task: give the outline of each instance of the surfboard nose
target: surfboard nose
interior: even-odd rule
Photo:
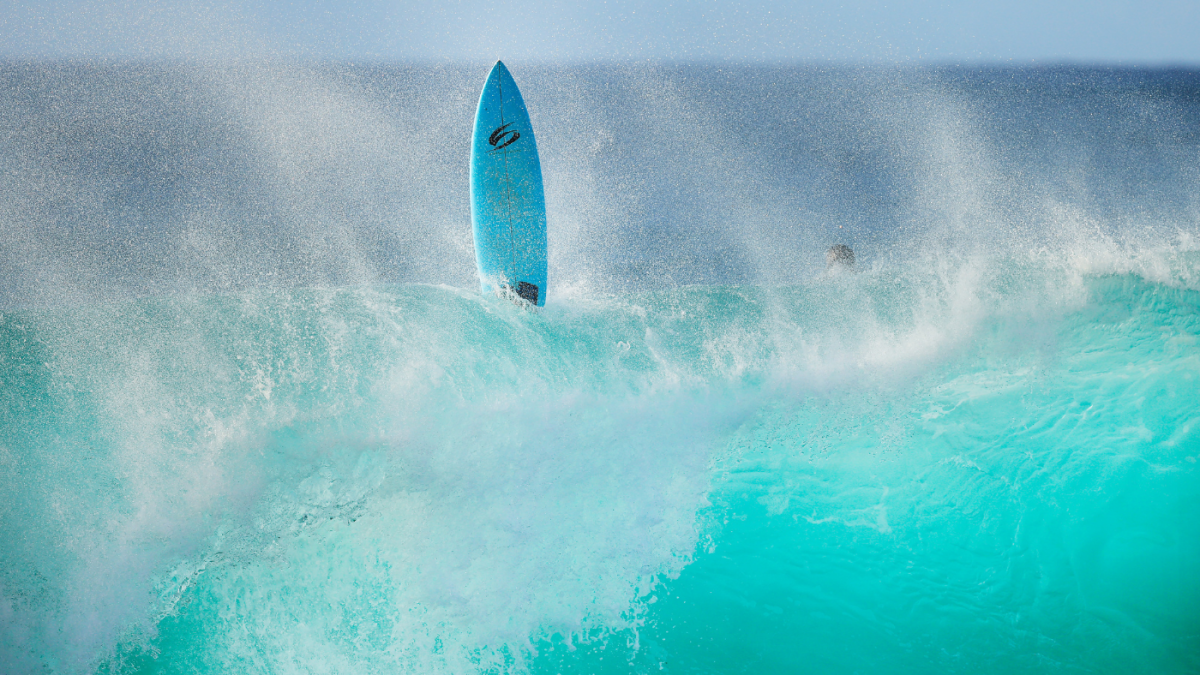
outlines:
[[[504,85],[513,78],[502,61],[497,60],[490,71],[486,79],[485,88],[488,86]]]

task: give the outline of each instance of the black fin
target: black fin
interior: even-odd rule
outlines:
[[[538,303],[539,293],[539,289],[537,285],[522,281],[517,284],[516,293],[519,297],[531,303],[536,306]]]

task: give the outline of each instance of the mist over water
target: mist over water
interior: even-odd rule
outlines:
[[[478,295],[470,230],[467,163],[471,119],[486,67],[247,61],[202,63],[8,62],[0,66],[0,239],[0,660],[14,672],[682,672],[1193,672],[1200,668],[1200,341],[1200,76],[1190,71],[1085,68],[513,67],[539,135],[550,227],[550,297],[539,313]],[[825,250],[839,242],[854,247],[857,269],[825,271]]]
[[[1196,83],[1188,72],[1096,69],[1004,70],[841,68],[541,68],[520,71],[545,145],[554,273],[559,287],[639,288],[688,283],[795,283],[818,274],[828,244],[849,241],[866,261],[925,254],[928,247],[988,251],[1095,242],[1097,233],[1122,244],[1168,242],[1195,223]],[[117,65],[69,62],[9,62],[4,66],[5,170],[11,184],[4,208],[6,304],[54,303],[54,294],[109,297],[244,287],[413,282],[474,285],[470,237],[461,226],[469,217],[462,123],[469,123],[477,93],[477,69],[240,62]]]

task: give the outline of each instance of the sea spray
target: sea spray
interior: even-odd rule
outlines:
[[[1103,69],[531,68],[526,91],[543,141],[556,300],[536,314],[474,293],[465,196],[465,135],[479,75],[470,69],[236,62],[204,65],[4,64],[3,116],[12,132],[0,155],[12,188],[0,202],[0,383],[0,660],[17,672],[764,672],[801,670],[915,672],[1189,672],[1197,670],[1197,489],[1197,291],[1193,74]],[[824,250],[839,242],[855,249],[857,273],[824,275]]]

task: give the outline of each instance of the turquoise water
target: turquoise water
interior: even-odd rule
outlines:
[[[790,286],[692,286],[608,295],[561,293],[537,313],[451,286],[411,285],[240,291],[0,313],[4,417],[0,430],[0,619],[0,651],[13,672],[490,673],[877,673],[1188,673],[1200,662],[1200,259],[1186,240],[1142,251],[1097,245],[1070,255],[944,256],[826,276]]]
[[[539,137],[549,221],[549,297],[541,312],[479,294],[470,235],[468,133],[487,65],[0,62],[0,342],[0,673],[913,673],[1200,673],[1200,207],[1200,72],[1129,68],[925,68],[798,66],[513,66]],[[838,243],[855,249],[856,272],[825,272],[824,251]]]

